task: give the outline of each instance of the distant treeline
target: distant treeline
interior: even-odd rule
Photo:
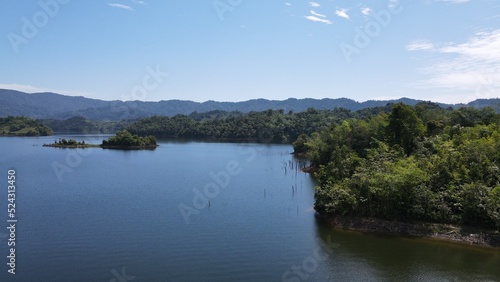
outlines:
[[[318,184],[315,194],[315,208],[320,214],[368,217],[406,221],[420,221],[471,225],[500,229],[500,116],[491,108],[477,109],[473,108],[443,109],[432,103],[420,103],[415,106],[400,104],[392,105],[390,112],[382,112],[362,118],[348,118],[339,123],[333,123],[327,128],[310,134],[302,135],[293,143],[295,151],[308,157],[317,171]]]
[[[52,135],[52,130],[48,127],[44,125],[37,121],[27,117],[16,117],[11,116],[4,118],[0,118],[0,135],[26,136],[45,136]]]
[[[83,117],[75,117],[64,120],[38,120],[56,132],[66,132],[87,134],[96,133],[113,133],[125,129],[132,133],[142,136],[152,135],[158,138],[191,138],[215,140],[248,140],[261,142],[284,143],[291,143],[297,139],[299,135],[304,134],[308,135],[328,127],[332,124],[338,124],[343,120],[355,118],[362,119],[375,116],[380,113],[389,113],[394,105],[390,103],[385,106],[366,108],[357,111],[353,111],[343,108],[337,108],[330,110],[318,110],[311,108],[301,112],[296,112],[280,110],[272,110],[244,113],[237,111],[228,112],[219,110],[202,113],[194,112],[188,115],[164,116],[155,116],[137,120],[103,121],[89,120]],[[466,124],[474,119],[471,115],[490,111],[491,107],[480,110],[472,108],[460,108],[461,117],[456,115],[452,117],[451,123]],[[448,114],[454,111],[451,107],[444,109],[435,104],[430,103]],[[416,105],[428,104],[428,102],[422,102]]]
[[[172,117],[158,116],[142,119],[126,128],[131,132],[142,136],[153,135],[157,137],[182,138],[191,138],[233,140],[251,140],[259,142],[286,143],[291,143],[301,134],[309,134],[350,118],[370,116],[382,112],[390,111],[392,104],[384,107],[369,108],[353,112],[347,109],[339,108],[331,110],[318,110],[310,108],[305,111],[296,113],[291,111],[287,112],[280,110],[270,110],[246,113],[236,112],[213,111],[205,113],[193,113],[189,115],[177,115]]]
[[[116,121],[105,121],[89,120],[83,117],[76,116],[71,118],[63,120],[49,119],[39,120],[39,122],[51,128],[54,132],[75,133],[85,134],[100,133],[114,133],[120,130],[123,130],[126,126],[130,125],[133,121],[128,120]]]

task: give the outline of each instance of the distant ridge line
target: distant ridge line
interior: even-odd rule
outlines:
[[[35,93],[31,94],[19,91],[6,89],[0,89],[0,116],[26,116],[37,119],[65,119],[75,116],[79,116],[93,120],[117,120],[142,118],[157,115],[172,116],[180,114],[190,114],[194,112],[225,111],[238,111],[246,113],[252,111],[262,111],[270,109],[298,112],[304,111],[308,108],[314,108],[320,110],[338,108],[342,107],[354,111],[371,107],[384,106],[388,103],[396,103],[401,102],[411,106],[424,101],[404,97],[399,99],[389,100],[371,100],[360,102],[347,98],[325,98],[321,99],[307,98],[289,98],[285,100],[269,100],[262,98],[238,102],[220,102],[211,100],[203,102],[198,102],[177,99],[154,102],[132,101],[107,101],[79,96],[70,96],[48,92]],[[469,106],[480,108],[487,106],[493,106],[498,112],[500,108],[500,98],[478,99],[467,104],[453,104],[435,103],[443,107],[458,107]]]

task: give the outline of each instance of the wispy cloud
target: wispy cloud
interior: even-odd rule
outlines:
[[[443,88],[473,92],[479,87],[483,87],[486,81],[489,89],[498,89],[494,95],[500,96],[500,51],[500,29],[495,30],[479,32],[475,34],[463,43],[454,43],[442,44],[441,46],[425,41],[419,41],[411,43],[407,46],[407,50],[414,51],[426,51],[436,55],[441,59],[433,58],[433,62],[428,66],[420,70],[427,78],[416,83],[417,86],[425,88]]]
[[[311,10],[310,13],[315,16],[319,17],[326,18],[326,16],[322,14],[320,14],[316,12],[313,10]]]
[[[324,18],[322,18],[315,16],[305,16],[306,19],[311,21],[324,23],[327,24],[331,24],[333,23],[329,20]]]
[[[310,9],[310,14],[312,15],[306,16],[305,17],[306,19],[311,21],[318,22],[326,24],[332,24],[332,22],[328,19],[327,19],[326,15],[315,12],[317,11],[311,10]],[[311,3],[313,3],[312,1]]]
[[[321,5],[319,3],[315,2],[309,2],[309,5],[312,7],[320,7]]]
[[[147,5],[145,4],[148,4],[144,1],[138,0],[130,0],[133,2],[137,4]]]
[[[459,4],[468,2],[471,0],[433,0],[436,2],[447,2],[455,4]]]
[[[417,40],[412,42],[406,46],[406,49],[410,51],[425,50],[434,50],[435,47],[434,44],[426,40]]]
[[[349,19],[349,14],[348,16],[347,11],[349,10],[341,8],[343,9],[337,9],[335,13],[337,16],[347,19]]]
[[[372,9],[368,7],[364,7],[361,9],[361,13],[366,16],[368,16],[372,11]]]
[[[129,6],[123,4],[115,3],[108,3],[109,6],[117,8],[124,9],[128,10],[133,11],[133,8]]]

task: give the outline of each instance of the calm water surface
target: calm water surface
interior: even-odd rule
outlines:
[[[42,147],[42,143],[51,143],[57,137],[72,138],[100,144],[103,136],[65,136],[0,138],[0,281],[296,281],[500,281],[500,252],[491,250],[427,240],[392,237],[333,230],[315,218],[313,208],[313,181],[308,175],[296,171],[290,145],[235,144],[162,141],[155,151],[125,151],[94,149],[59,149]],[[7,220],[7,169],[15,169],[17,178],[16,213],[16,275],[7,274],[8,239]]]

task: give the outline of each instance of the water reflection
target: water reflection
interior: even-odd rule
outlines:
[[[336,275],[343,273],[350,277],[343,277],[357,280],[361,279],[365,280],[371,277],[377,280],[394,281],[427,281],[431,280],[452,281],[482,281],[489,280],[494,281],[500,279],[500,269],[496,266],[500,265],[500,251],[498,250],[459,244],[429,239],[404,237],[382,234],[367,233],[337,229],[332,228],[323,218],[315,216],[317,237],[326,242],[329,238],[340,245],[335,251],[330,262],[329,270]],[[345,273],[341,269],[357,269],[357,271]]]

